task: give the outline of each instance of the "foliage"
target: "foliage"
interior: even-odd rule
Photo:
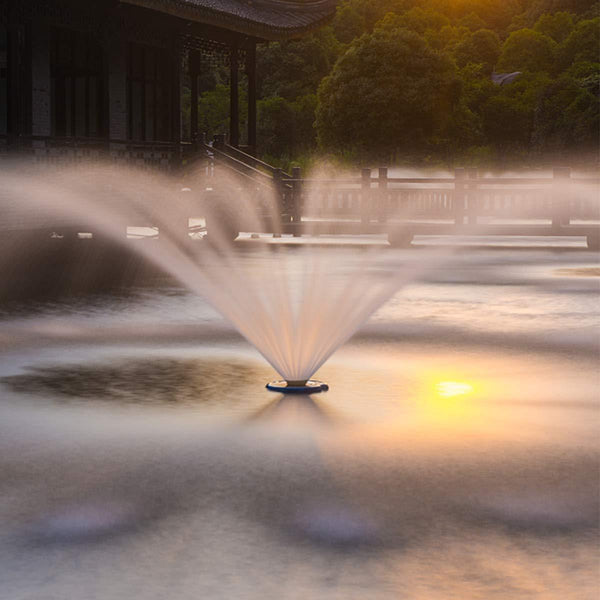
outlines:
[[[463,67],[470,63],[481,64],[484,66],[483,73],[490,74],[493,70],[498,60],[500,53],[500,39],[496,33],[487,29],[481,29],[466,36],[455,48],[453,54],[456,62],[459,67]]]
[[[568,68],[568,66],[574,63],[583,61],[598,62],[600,43],[600,18],[596,18],[591,20],[586,20],[580,21],[560,46],[558,50],[558,55],[559,65],[563,68]]]
[[[597,150],[598,139],[597,135],[600,125],[600,113],[597,94],[586,88],[586,81],[575,79],[568,75],[564,75],[547,85],[540,96],[535,114],[535,132],[533,140],[534,149],[540,152],[551,153],[558,157],[564,157],[568,152],[575,151],[588,150],[592,151]]]
[[[330,25],[299,39],[258,46],[258,143],[263,156],[280,166],[308,165],[317,152],[326,152],[332,161],[396,160],[450,163],[457,160],[474,162],[566,160],[568,153],[584,154],[598,161],[600,58],[600,4],[595,0],[375,0],[342,0]],[[229,94],[227,69],[221,67],[201,74],[199,109],[201,128],[210,135],[228,130]],[[495,85],[490,77],[494,73],[519,71],[523,74],[508,85]],[[183,89],[184,128],[189,120],[190,90]],[[246,120],[245,87],[241,85],[241,132]]]
[[[571,33],[574,27],[575,17],[572,13],[566,12],[559,12],[552,14],[542,14],[534,25],[534,30],[553,39],[555,42],[560,43]]]
[[[228,85],[218,84],[213,91],[203,92],[199,99],[199,106],[198,110],[200,131],[206,133],[209,139],[215,134],[226,133],[229,128],[229,104],[230,88]],[[245,92],[242,88],[240,96],[240,130],[244,131],[247,120],[247,97]]]
[[[316,94],[308,94],[290,102],[280,96],[275,96],[259,101],[258,106],[258,116],[259,146],[265,154],[287,158],[314,150],[316,144],[313,124],[317,101]]]
[[[519,71],[544,72],[549,72],[553,69],[557,45],[550,37],[531,29],[521,29],[510,34],[503,44],[497,67],[498,71],[507,72]]]
[[[443,27],[449,25],[449,19],[443,15],[430,9],[427,10],[420,7],[414,7],[409,10],[401,14],[388,13],[376,26],[378,28],[391,29],[404,28],[422,35],[427,31],[432,31],[437,32]]]
[[[320,144],[324,149],[347,148],[362,156],[370,156],[387,159],[398,154],[413,155],[423,151],[430,136],[439,134],[446,124],[455,99],[456,89],[455,70],[449,58],[433,51],[422,37],[405,29],[391,29],[386,26],[358,38],[336,64],[330,76],[324,79],[319,90],[319,103],[317,109],[317,126]]]
[[[333,35],[333,31],[329,26],[314,33],[299,39],[273,43],[265,47],[259,49],[257,60],[257,70],[260,75],[259,84],[260,91],[263,97],[278,96],[291,100],[305,94],[315,93],[321,80],[329,73],[340,52],[340,44]]]
[[[481,108],[484,132],[487,139],[493,139],[500,153],[511,151],[518,153],[522,153],[528,148],[533,131],[533,121],[538,91],[547,80],[542,76],[529,76],[529,78],[524,77],[513,84],[501,87],[498,92],[490,96]]]

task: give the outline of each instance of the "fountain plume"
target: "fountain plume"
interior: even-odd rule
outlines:
[[[254,244],[243,250],[232,245],[232,229],[279,232],[280,224],[278,201],[271,193],[243,190],[236,181],[219,176],[220,194],[212,192],[204,174],[199,171],[187,182],[193,193],[181,194],[181,187],[166,175],[103,164],[89,164],[81,166],[51,170],[27,170],[17,167],[4,171],[3,205],[7,211],[44,215],[49,223],[62,220],[129,246],[177,278],[183,285],[206,298],[262,355],[287,382],[305,383],[365,321],[405,283],[422,271],[427,260],[399,269],[383,260],[380,252],[367,248],[349,252],[336,248],[322,249],[309,244],[292,247]],[[195,241],[188,236],[188,217],[203,216],[209,231],[207,240]],[[158,227],[158,239],[134,240],[126,238],[127,225]],[[306,194],[305,209],[309,212],[319,193],[318,183]],[[302,264],[301,277],[292,276],[299,270],[287,268],[291,260]]]

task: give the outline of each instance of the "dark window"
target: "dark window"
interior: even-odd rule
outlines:
[[[7,132],[7,119],[8,105],[7,82],[7,60],[8,56],[7,47],[7,32],[5,27],[0,26],[0,135],[5,135]]]
[[[172,112],[172,95],[169,80],[170,73],[168,52],[162,49],[130,42],[129,47],[128,68],[129,128],[129,139],[144,141],[170,141],[172,132],[171,124]]]
[[[55,29],[51,51],[52,107],[52,135],[74,137],[100,137],[106,134],[103,97],[104,87],[102,48],[100,44],[92,35],[81,32],[63,29]]]

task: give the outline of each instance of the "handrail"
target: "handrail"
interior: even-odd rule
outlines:
[[[269,175],[242,161],[236,158],[231,156],[227,153],[220,149],[213,146],[207,146],[207,148],[217,156],[223,158],[244,170],[249,171],[255,175],[264,178],[270,178]]]
[[[223,167],[232,171],[237,175],[244,178],[248,179],[253,183],[257,185],[265,187],[269,185],[269,182],[261,181],[256,179],[247,173],[242,172],[234,166],[223,162]]]
[[[262,168],[267,171],[272,175],[277,171],[277,168],[251,155],[246,153],[238,148],[225,144],[224,146],[228,153],[236,154],[240,156],[243,161],[257,166]],[[291,175],[287,174],[285,171],[281,170],[282,177],[285,179],[291,179]]]

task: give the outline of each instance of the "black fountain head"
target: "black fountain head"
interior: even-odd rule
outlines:
[[[326,383],[314,380],[298,381],[292,381],[280,380],[271,382],[266,385],[266,388],[271,391],[287,394],[310,394],[328,391],[329,387]]]

